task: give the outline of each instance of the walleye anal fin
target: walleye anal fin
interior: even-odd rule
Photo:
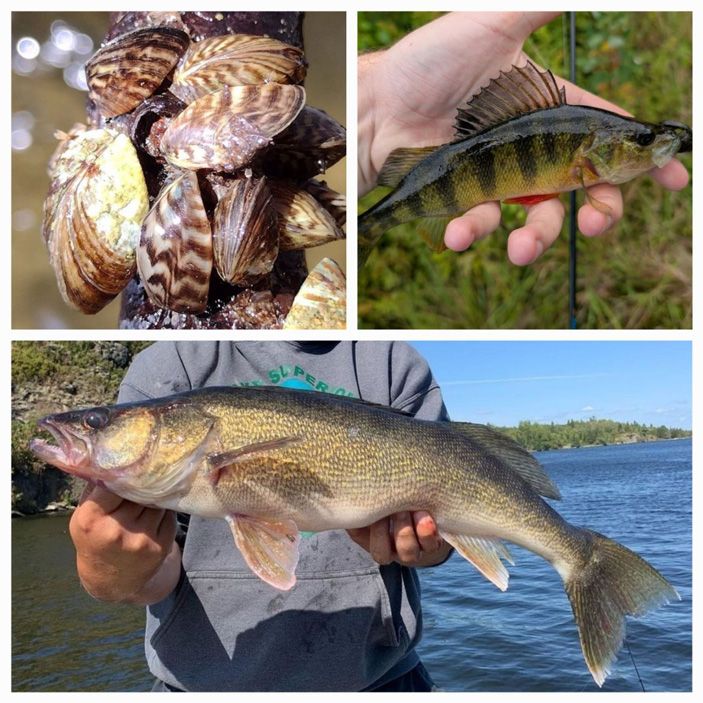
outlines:
[[[438,148],[437,145],[417,148],[399,148],[390,153],[383,165],[378,175],[377,182],[379,186],[396,187],[405,176],[421,161]]]
[[[424,218],[417,221],[416,227],[416,231],[435,253],[440,253],[446,249],[444,242],[444,236],[448,223],[454,218],[443,216]]]
[[[300,534],[294,522],[290,520],[266,520],[238,514],[233,514],[226,517],[232,531],[235,543],[248,565],[257,576],[270,585],[281,590],[290,590],[296,582],[295,570],[299,559],[299,550]]]
[[[557,499],[561,498],[560,492],[539,462],[531,453],[510,437],[486,425],[463,422],[452,422],[451,427],[465,436],[485,451],[502,462],[507,467],[521,476],[539,495],[550,498]]]
[[[519,204],[528,207],[539,203],[548,200],[559,197],[560,193],[553,193],[549,194],[530,195],[507,198],[502,201],[507,204]]]
[[[455,141],[465,139],[491,127],[524,114],[547,108],[557,107],[566,103],[565,88],[559,89],[553,75],[549,70],[542,72],[529,60],[526,65],[521,67],[514,66],[507,72],[502,71],[476,94],[463,106],[458,108],[455,124],[456,135]]]
[[[458,553],[472,564],[490,581],[502,591],[506,591],[508,587],[509,574],[500,558],[506,559],[512,566],[514,564],[510,554],[505,546],[497,539],[454,534],[440,530],[440,534]]]
[[[242,446],[230,451],[213,454],[209,454],[207,458],[209,479],[213,485],[217,485],[222,476],[223,472],[231,468],[238,463],[246,460],[250,460],[258,454],[266,455],[271,451],[281,449],[301,440],[302,438],[298,436],[291,437],[283,437],[272,440],[265,441]]]

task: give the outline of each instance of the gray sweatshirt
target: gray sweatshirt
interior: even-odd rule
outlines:
[[[149,668],[156,677],[177,688],[194,691],[336,691],[372,689],[409,671],[420,661],[414,649],[422,632],[419,583],[415,570],[395,564],[380,566],[342,530],[313,534],[301,540],[296,586],[288,592],[278,591],[256,577],[241,558],[226,521],[191,517],[183,552],[181,580],[173,593],[147,610],[145,646]],[[136,357],[120,388],[119,402],[142,400],[207,386],[224,385],[274,385],[348,395],[408,411],[425,420],[448,419],[440,392],[424,359],[409,344],[394,342],[163,342],[152,345]]]

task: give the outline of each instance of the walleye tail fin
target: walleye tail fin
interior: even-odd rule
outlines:
[[[583,530],[584,535],[593,545],[587,562],[574,567],[564,580],[566,590],[578,628],[580,641],[586,663],[597,685],[602,686],[623,642],[625,634],[625,615],[640,616],[657,606],[680,597],[676,590],[661,574],[642,558],[622,545],[599,534],[588,530]]]

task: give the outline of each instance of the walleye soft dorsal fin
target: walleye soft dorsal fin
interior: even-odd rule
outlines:
[[[489,426],[480,424],[460,422],[451,422],[452,428],[462,433],[484,450],[500,460],[509,468],[518,474],[540,495],[550,498],[557,499],[561,498],[559,490],[533,455],[511,438]]]
[[[501,71],[498,77],[493,79],[468,101],[465,106],[458,108],[455,124],[456,135],[455,142],[464,139],[505,121],[536,110],[557,107],[566,103],[565,88],[559,89],[553,75],[549,70],[542,72],[529,60],[526,65],[521,67],[514,66],[507,72]]]
[[[504,544],[498,539],[455,534],[440,530],[440,535],[463,557],[471,563],[491,582],[502,591],[507,591],[509,575],[500,558],[506,559],[512,566],[514,564],[510,554]]]
[[[379,172],[377,181],[379,186],[396,187],[405,176],[421,161],[427,156],[436,150],[438,146],[428,146],[417,148],[399,148],[390,153]]]
[[[300,540],[300,535],[295,523],[290,520],[266,520],[249,516],[234,514],[226,517],[232,531],[236,546],[249,566],[256,575],[267,583],[281,590],[290,590],[296,582],[295,571],[299,557],[298,547]]]

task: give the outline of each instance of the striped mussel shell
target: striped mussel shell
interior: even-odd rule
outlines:
[[[198,98],[171,121],[161,140],[161,151],[168,162],[178,167],[192,169],[210,169],[232,172],[250,163],[256,153],[271,143],[272,138],[286,128],[295,118],[302,108],[305,100],[305,90],[300,86],[272,83],[263,85],[226,87],[219,91]]]
[[[283,325],[283,329],[346,329],[346,280],[343,272],[337,263],[329,258],[323,258],[311,271],[294,299],[292,305]]]
[[[302,82],[306,72],[306,63],[301,49],[269,37],[243,34],[235,34],[212,37],[191,44],[176,68],[170,90],[184,102],[189,103],[202,96],[217,91],[226,86],[253,85],[272,83],[288,84]]]
[[[235,180],[218,202],[214,215],[213,232],[213,247],[215,267],[220,277],[231,284],[240,285],[252,278],[271,272],[278,253],[278,231],[274,210],[270,207],[271,194],[265,178],[257,178],[244,176]]]
[[[143,223],[137,256],[137,265],[140,277],[148,297],[157,306],[179,312],[199,313],[206,309],[213,259],[211,227],[203,204],[197,176],[194,172],[186,171],[162,189]]]
[[[304,183],[302,187],[316,199],[332,216],[340,229],[346,225],[346,196],[329,187],[325,181],[319,181],[311,179]]]
[[[273,196],[272,206],[278,214],[279,232],[279,246],[282,251],[308,248],[345,238],[345,234],[331,213],[307,190],[292,183],[281,181],[271,181],[270,186]]]
[[[87,63],[85,68],[90,97],[96,104],[103,117],[114,117],[131,111],[158,89],[176,65],[189,44],[189,36],[179,29],[168,27],[151,27],[133,31],[116,38],[99,49]]]
[[[346,129],[323,110],[306,105],[291,124],[274,138],[274,147],[263,154],[263,168],[273,177],[284,177],[304,180],[325,172],[330,167],[346,155]]]
[[[62,140],[51,163],[50,188],[44,207],[43,234],[62,297],[71,306],[87,314],[96,313],[121,291],[135,271],[135,252],[142,220],[148,209],[148,195],[140,163],[129,137],[109,129],[80,131],[75,129],[68,135],[61,135]]]

